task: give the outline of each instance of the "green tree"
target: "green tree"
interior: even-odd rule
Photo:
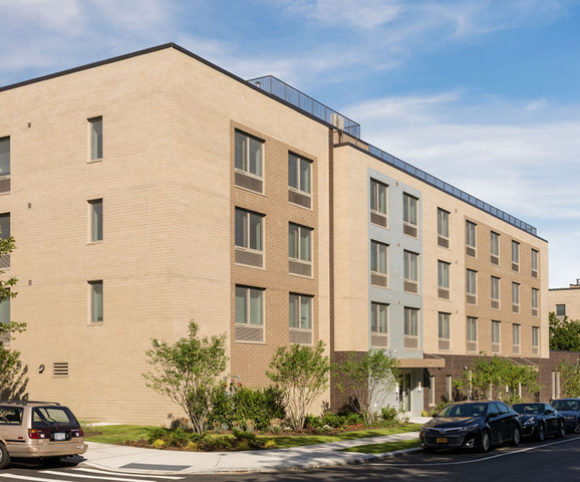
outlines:
[[[496,356],[490,357],[479,357],[472,362],[469,370],[463,373],[462,377],[455,382],[455,387],[467,394],[469,398],[476,400],[488,399],[490,395],[511,404],[519,402],[523,398],[519,395],[520,387],[528,393],[534,393],[539,391],[540,387],[537,381],[538,373],[535,367],[527,365],[516,365],[506,358]]]
[[[580,321],[569,320],[566,315],[562,320],[558,319],[555,313],[551,312],[549,316],[549,328],[550,350],[559,351],[571,351],[580,352]]]
[[[580,397],[580,365],[577,363],[571,365],[564,361],[559,365],[561,384],[564,396],[574,398]]]
[[[215,390],[221,389],[220,376],[225,371],[227,359],[225,348],[225,336],[217,336],[198,338],[198,325],[191,321],[189,328],[189,333],[187,337],[178,339],[173,345],[156,339],[152,339],[152,348],[146,352],[148,363],[153,366],[153,371],[144,374],[148,386],[157,392],[165,395],[180,406],[190,418],[193,428],[198,433],[203,433],[205,429],[205,424],[212,406],[212,400]]]
[[[320,340],[316,347],[301,346],[296,344],[289,347],[279,347],[269,366],[271,370],[266,372],[268,377],[279,387],[290,423],[295,430],[303,430],[307,411],[313,401],[325,391],[329,384],[330,361],[324,353],[325,345]]]
[[[387,394],[393,390],[397,383],[399,375],[397,360],[381,350],[373,350],[365,353],[361,358],[357,358],[353,352],[339,368],[345,380],[339,386],[341,390],[350,392],[349,401],[350,408],[361,415],[367,425],[373,424],[381,410],[385,405],[383,395]]]
[[[10,348],[10,343],[15,333],[22,333],[26,328],[26,324],[9,321],[0,324],[0,399],[26,399],[27,395],[26,390],[28,382],[27,374],[28,370],[27,366],[23,364],[20,358],[20,352]],[[17,283],[17,278],[11,277],[6,280],[0,279],[0,302],[7,301],[15,297],[17,293],[13,289]],[[13,237],[9,237],[4,239],[0,239],[0,257],[8,255],[15,249],[15,242]],[[0,276],[5,272],[0,271]]]

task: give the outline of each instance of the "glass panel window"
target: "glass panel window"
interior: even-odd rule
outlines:
[[[91,297],[91,322],[103,322],[103,283],[102,279],[97,281],[91,281],[89,282]]]
[[[403,196],[403,221],[408,224],[417,226],[417,198],[414,197],[408,194],[404,193]]]
[[[312,259],[312,229],[310,228],[291,223],[289,223],[289,257],[291,258],[310,262]]]
[[[449,271],[450,263],[438,260],[438,287],[440,288],[449,289],[450,284],[449,281]]]
[[[467,341],[470,342],[477,342],[477,318],[471,317],[467,317]]]
[[[466,221],[466,245],[473,248],[476,248],[476,224],[473,223],[469,221]]]
[[[539,346],[539,327],[532,327],[532,347],[534,348],[538,348]]]
[[[291,293],[289,297],[289,304],[290,308],[289,313],[289,322],[290,328],[304,329],[310,330],[312,327],[312,304],[313,296],[294,294]]]
[[[374,303],[374,301],[371,305],[371,329],[372,333],[383,334],[388,334],[388,305],[380,303]]]
[[[518,324],[514,324],[512,325],[513,345],[515,346],[519,346],[520,344],[520,325]]]
[[[438,235],[448,239],[449,236],[449,212],[446,211],[438,207],[437,212],[437,231]]]
[[[263,325],[263,313],[264,293],[264,289],[240,286],[236,286],[235,291],[235,309],[236,323],[240,324]]]
[[[375,241],[371,241],[371,272],[383,274],[387,274],[387,245]]]
[[[418,309],[405,307],[404,310],[404,336],[418,336]]]
[[[491,275],[491,299],[494,300],[499,300],[500,298],[500,278],[495,277]]]
[[[492,344],[500,344],[501,342],[501,325],[500,321],[496,321],[494,319],[491,323],[491,339]]]
[[[236,246],[259,251],[262,251],[263,241],[263,222],[264,216],[260,214],[238,208],[235,209],[235,242]]]
[[[8,324],[11,320],[10,300],[10,296],[8,296],[0,301],[0,324]],[[10,341],[10,333],[7,332],[0,336],[0,348],[3,342],[5,345],[9,345]]]
[[[418,282],[418,254],[407,251],[404,251],[404,280],[409,281]]]
[[[387,209],[387,186],[381,182],[371,179],[370,184],[370,210],[386,215]]]
[[[90,209],[91,236],[91,242],[99,241],[103,240],[103,199],[97,199],[95,200],[88,201]]]
[[[0,176],[10,175],[10,137],[6,137],[1,139],[0,140]]]
[[[448,313],[438,312],[438,335],[439,339],[449,340],[450,336],[450,314]]]
[[[491,255],[499,257],[500,249],[500,242],[499,244],[500,235],[492,231],[491,233],[490,231],[490,251]]]
[[[519,264],[519,251],[520,245],[516,241],[512,241],[512,263],[517,264]]]
[[[0,214],[0,239],[5,239],[10,238],[11,234],[10,221],[10,214],[8,213],[3,213],[5,214]]]
[[[258,177],[262,177],[263,167],[263,149],[264,141],[263,141],[240,131],[235,131],[235,168]]]
[[[467,269],[466,272],[466,292],[469,294],[475,295],[477,292],[477,282],[476,284],[477,276],[477,272],[469,269]]]
[[[311,181],[312,161],[300,157],[292,153],[289,153],[288,158],[288,182],[290,187],[303,192],[307,194],[311,194]]]
[[[538,269],[538,256],[539,254],[537,250],[532,249],[531,252],[531,264],[532,270],[537,271]]]
[[[519,305],[520,303],[520,295],[519,297],[520,284],[516,283],[512,283],[512,304],[515,305]]]
[[[537,310],[538,308],[538,298],[539,290],[535,288],[532,288],[532,308]]]
[[[90,150],[90,159],[93,160],[103,159],[103,117],[96,117],[88,120],[90,128],[90,143],[91,141]]]
[[[566,305],[564,304],[556,304],[556,315],[559,316],[565,316],[566,314]]]

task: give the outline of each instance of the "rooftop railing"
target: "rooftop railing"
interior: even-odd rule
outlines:
[[[360,138],[360,125],[352,120],[316,100],[277,78],[273,76],[269,75],[248,80],[248,82],[304,111],[305,112],[334,126],[354,137]]]
[[[359,124],[273,76],[269,75],[248,80],[252,84],[268,93],[277,97],[305,112],[331,125],[360,140],[360,124]],[[370,154],[399,169],[427,183],[516,227],[537,237],[537,229],[515,217],[447,183],[376,147],[369,145]]]

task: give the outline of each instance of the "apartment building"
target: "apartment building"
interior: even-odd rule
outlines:
[[[549,311],[555,313],[558,318],[562,320],[565,316],[571,320],[580,320],[580,278],[578,278],[575,283],[570,283],[569,288],[553,288],[549,289],[548,297],[549,305]]]
[[[29,367],[31,397],[67,402],[82,419],[138,423],[160,423],[181,415],[178,408],[146,387],[142,374],[149,369],[144,355],[154,337],[169,341],[186,334],[190,319],[199,324],[201,335],[226,334],[230,373],[247,386],[266,386],[266,370],[277,347],[296,343],[312,345],[322,339],[332,360],[339,362],[349,354],[381,349],[398,358],[403,380],[389,401],[409,414],[418,414],[448,394],[449,384],[468,360],[482,352],[538,364],[548,357],[547,244],[531,226],[363,141],[356,122],[270,76],[245,81],[176,45],[165,45],[0,88],[0,225],[2,236],[14,235],[18,249],[1,263],[6,272],[19,278],[18,297],[1,305],[0,318],[28,322],[28,331],[12,341]],[[323,399],[338,409],[345,398],[334,378]]]

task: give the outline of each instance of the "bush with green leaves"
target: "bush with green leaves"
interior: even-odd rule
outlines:
[[[198,338],[198,325],[191,321],[189,328],[188,337],[180,338],[173,345],[153,338],[151,349],[146,352],[148,363],[153,367],[152,371],[144,374],[148,387],[168,397],[182,408],[189,417],[194,430],[198,433],[202,433],[205,429],[206,421],[211,411],[214,392],[220,387],[220,378],[225,369],[227,358],[225,352],[225,336],[218,336]]]
[[[575,363],[571,365],[564,360],[559,366],[560,375],[562,391],[565,397],[575,398],[580,397],[580,363]]]
[[[569,320],[567,316],[564,316],[563,319],[559,319],[552,311],[549,315],[549,332],[550,350],[559,351],[567,351],[580,352],[580,320]]]
[[[389,423],[393,423],[397,422],[397,417],[398,413],[397,409],[393,407],[388,406],[382,408],[381,411],[383,421]]]

